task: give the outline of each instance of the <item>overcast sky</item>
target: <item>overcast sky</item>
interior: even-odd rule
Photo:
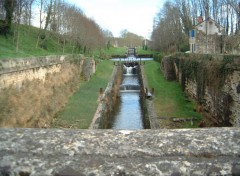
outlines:
[[[74,4],[82,9],[85,14],[89,17],[95,20],[96,23],[100,25],[101,28],[110,30],[115,37],[119,37],[121,31],[126,29],[130,32],[134,33],[141,36],[149,38],[152,30],[153,23],[153,19],[156,14],[161,9],[164,0],[67,0],[70,4]]]

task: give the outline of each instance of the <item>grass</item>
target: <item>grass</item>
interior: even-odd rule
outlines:
[[[111,55],[124,55],[126,52],[126,47],[110,47],[108,50],[107,47],[104,51],[106,54]]]
[[[99,88],[105,88],[111,75],[113,67],[111,61],[101,61],[97,66],[97,72],[94,74],[89,82],[81,81],[80,89],[74,95],[70,97],[68,103],[63,110],[57,115],[58,117],[52,126],[56,127],[63,126],[81,128],[87,128],[90,124],[96,109],[99,90]],[[184,93],[182,93],[179,83],[165,81],[159,67],[159,63],[152,61],[146,63],[145,70],[148,81],[150,87],[155,87],[155,97],[154,102],[156,111],[159,117],[195,117],[200,118],[200,115],[193,111],[193,103],[186,102]],[[14,41],[13,36],[3,37],[5,36],[0,36],[0,59],[18,58],[23,57],[21,58],[36,56],[54,55],[63,54],[61,44],[59,44],[57,36],[51,33],[47,33],[47,49],[35,48],[39,29],[34,27],[22,25],[20,26],[19,45],[19,50],[17,53]],[[112,48],[102,50],[103,56],[118,55],[123,55],[126,51],[126,47],[110,47]],[[138,47],[138,54],[153,54],[153,52],[149,50],[145,51],[140,47]],[[66,43],[65,54],[72,53],[72,47],[70,43]],[[100,51],[96,50],[94,53],[95,56],[101,56]]]
[[[149,49],[147,50],[143,50],[142,47],[138,47],[137,49],[137,53],[140,54],[144,54],[142,55],[147,54],[149,54],[150,55],[155,53],[157,53]]]
[[[78,91],[73,95],[69,98],[68,103],[63,110],[59,113],[58,114],[56,119],[52,126],[55,127],[69,127],[85,129],[88,128],[91,122],[98,105],[97,102],[98,97],[100,88],[105,88],[111,76],[113,68],[113,63],[110,61],[104,60],[106,61],[101,61],[97,66],[97,70],[95,74],[94,74],[89,82],[82,81],[80,84],[80,87]]]
[[[175,81],[170,82],[170,81],[165,80],[163,74],[160,70],[160,65],[158,62],[152,61],[147,61],[145,67],[145,73],[148,82],[149,88],[153,88],[155,89],[154,94],[154,102],[155,110],[159,118],[160,117],[167,117],[186,118],[195,117],[199,119],[201,118],[200,114],[194,111],[193,111],[195,104],[192,102],[186,101],[185,93],[181,91],[181,87],[179,83]],[[183,127],[191,127],[190,122],[183,124]],[[198,122],[194,123],[193,127],[197,127],[197,123]]]
[[[20,51],[16,52],[16,48],[14,40],[14,37],[9,35],[8,35],[7,39],[5,36],[0,35],[0,59],[8,59],[13,58],[28,57],[37,56],[54,55],[58,55],[63,54],[62,49],[62,45],[58,43],[58,39],[57,35],[51,32],[47,32],[46,34],[47,38],[46,43],[47,49],[45,49],[38,47],[36,48],[37,39],[39,31],[39,29],[31,26],[21,25],[20,24],[19,37],[19,50]],[[68,42],[65,49],[65,54],[69,54],[72,53],[72,48]]]
[[[20,25],[19,28],[19,49],[17,53],[16,50],[16,43],[13,35],[8,35],[7,39],[5,36],[0,35],[0,59],[23,58],[27,57],[40,56],[52,55],[71,54],[80,54],[78,53],[72,53],[73,47],[71,43],[67,42],[63,54],[63,48],[62,43],[59,43],[59,39],[58,35],[52,32],[47,31],[46,34],[46,40],[45,42],[47,49],[39,48],[41,47],[36,47],[37,39],[39,33],[39,29],[35,27],[31,26],[24,25]],[[106,48],[101,50],[97,49],[93,52],[94,57],[100,57],[105,58],[101,56],[122,55],[126,54],[126,47],[111,47],[108,49]],[[138,53],[141,54],[148,54],[153,53],[149,50],[145,51],[146,50],[142,50],[142,47],[138,47]],[[89,54],[86,53],[86,55],[90,55],[92,56],[92,53]],[[15,26],[14,25],[12,30],[14,33],[14,28]]]
[[[105,56],[118,55],[125,55],[126,53],[127,47],[110,47],[109,49],[105,48],[106,49],[102,50],[102,53],[103,51]],[[154,54],[154,52],[150,50],[143,50],[142,47],[137,47],[137,53],[140,54]],[[95,50],[94,54],[95,56],[99,56],[101,55],[99,50]]]

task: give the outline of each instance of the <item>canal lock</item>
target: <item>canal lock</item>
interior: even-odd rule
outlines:
[[[115,67],[113,72],[112,77],[105,91],[102,93],[100,89],[99,105],[89,129],[150,129],[150,124],[148,118],[147,108],[146,103],[145,89],[143,85],[143,78],[141,68],[141,62],[120,62],[114,63]]]

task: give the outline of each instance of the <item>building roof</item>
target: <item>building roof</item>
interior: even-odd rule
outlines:
[[[212,34],[223,35],[224,31],[224,27],[211,18],[210,17],[208,18],[195,26],[194,28],[201,31],[205,33]],[[209,26],[208,24],[207,26],[205,25],[207,22],[211,25]],[[207,33],[206,31],[207,29]]]

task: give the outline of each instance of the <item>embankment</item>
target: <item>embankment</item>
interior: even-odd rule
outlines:
[[[140,82],[142,86],[141,87],[141,94],[143,95],[142,99],[142,103],[141,103],[143,107],[142,108],[144,112],[145,116],[144,122],[147,127],[151,129],[158,129],[160,128],[159,123],[157,119],[157,115],[155,111],[153,102],[153,98],[151,97],[148,97],[147,92],[148,91],[150,91],[147,83],[147,79],[144,74],[144,67],[145,66],[141,65],[139,73],[140,77]],[[151,93],[153,97],[153,93],[151,89]]]
[[[240,60],[240,56],[234,55],[200,55],[192,54],[176,53],[176,54],[163,58],[161,65],[161,70],[163,71],[165,78],[169,80],[173,80],[177,79],[181,84],[183,90],[187,92],[190,97],[194,99],[198,102],[198,106],[197,111],[203,114],[204,118],[200,125],[201,126],[240,126]]]
[[[65,104],[69,96],[78,89],[81,77],[88,80],[95,71],[95,63],[93,59],[87,59],[80,55],[70,55],[66,56],[53,56],[33,58],[4,60],[0,60],[0,127],[48,127],[54,116]]]
[[[110,116],[110,115],[112,112],[116,103],[116,99],[118,98],[119,92],[119,88],[121,83],[122,77],[122,65],[120,64],[116,64],[118,65],[115,65],[111,78],[104,92],[101,92],[102,90],[100,92],[100,95],[98,99],[98,107],[91,123],[89,129],[104,129],[108,128],[108,123]]]

